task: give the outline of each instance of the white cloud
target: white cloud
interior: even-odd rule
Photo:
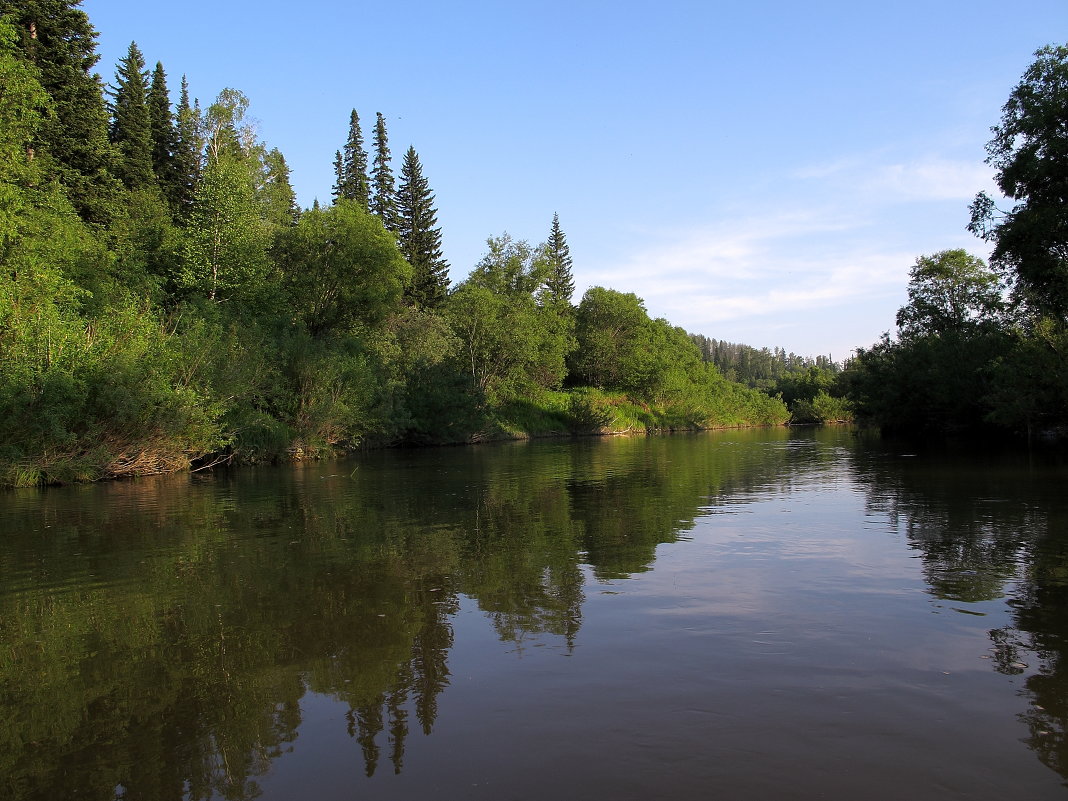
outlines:
[[[781,344],[800,353],[847,353],[855,346],[868,344],[893,325],[895,311],[904,300],[909,268],[919,254],[968,244],[963,222],[968,200],[990,184],[990,171],[984,164],[938,156],[918,155],[910,160],[888,158],[887,152],[844,157],[835,161],[803,167],[777,181],[772,195],[761,185],[727,199],[711,212],[717,221],[689,228],[629,232],[640,244],[633,253],[610,266],[588,264],[582,276],[587,286],[599,284],[641,296],[652,316],[662,316],[688,330],[751,344]],[[731,331],[759,334],[760,340],[735,338]]]
[[[868,187],[875,192],[885,192],[889,194],[888,201],[901,200],[971,200],[979,190],[992,188],[990,167],[980,163],[931,158],[911,163],[883,165],[870,177]]]
[[[991,168],[977,159],[954,159],[936,155],[919,156],[906,160],[894,159],[883,151],[866,155],[854,155],[827,162],[804,166],[792,172],[792,178],[802,182],[822,184],[818,189],[821,193],[833,191],[852,196],[863,195],[865,202],[883,205],[905,202],[955,200],[970,201],[979,190],[994,190]]]

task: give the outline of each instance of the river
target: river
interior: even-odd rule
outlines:
[[[367,453],[346,461],[249,468],[85,486],[12,491],[0,496],[0,797],[11,800],[440,799],[945,799],[1068,798],[1068,467],[1038,456],[914,451],[840,429],[780,429],[661,436],[567,440]]]

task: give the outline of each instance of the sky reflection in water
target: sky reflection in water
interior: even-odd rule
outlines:
[[[1067,589],[1061,467],[926,454],[909,457],[841,431],[770,430],[368,454],[352,461],[9,494],[0,506],[0,676],[0,790],[5,798],[298,798],[446,798],[703,798],[712,795],[787,798],[1060,798],[1066,793],[1064,638]]]

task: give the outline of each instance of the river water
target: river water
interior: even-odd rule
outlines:
[[[1025,799],[1068,798],[1068,467],[1033,455],[912,452],[840,429],[775,429],[654,437],[592,439],[369,453],[349,461],[254,468],[0,495],[0,797],[7,799],[442,799]]]

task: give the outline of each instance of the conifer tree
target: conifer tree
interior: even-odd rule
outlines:
[[[176,113],[175,146],[173,162],[174,170],[174,212],[180,220],[185,218],[193,201],[201,171],[201,157],[203,145],[199,129],[200,110],[190,105],[187,79],[183,74],[180,98]]]
[[[177,174],[175,161],[178,148],[178,138],[163,66],[161,62],[157,62],[151,78],[147,97],[152,144],[152,165],[157,180],[173,210],[178,209]]]
[[[549,274],[546,281],[546,286],[549,298],[552,302],[570,305],[575,288],[572,270],[572,260],[566,238],[560,226],[558,214],[554,213],[549,240],[546,244],[546,254],[549,264]]]
[[[369,208],[369,182],[367,172],[367,154],[365,150],[359,118],[354,108],[350,115],[349,131],[343,154],[344,186],[344,197],[357,201],[365,210]]]
[[[391,153],[389,148],[387,132],[383,115],[378,111],[376,121],[374,143],[375,152],[371,176],[371,187],[373,191],[370,201],[370,210],[380,218],[388,231],[396,232],[397,228],[394,177],[391,166]]]
[[[127,54],[120,62],[116,72],[116,82],[111,91],[112,96],[110,138],[119,150],[119,159],[116,165],[116,174],[129,189],[144,188],[154,183],[152,130],[147,100],[147,76],[144,59],[135,42],[131,42]]]
[[[351,113],[348,137],[343,151],[336,151],[334,165],[336,180],[333,189],[334,201],[344,199],[357,201],[365,210],[369,210],[370,187],[367,172],[367,155],[364,149],[361,129],[357,112],[354,108]]]
[[[284,227],[295,224],[300,214],[296,201],[296,197],[290,181],[290,169],[282,153],[275,147],[263,155],[263,173],[262,182],[258,193],[263,205],[263,217],[272,225]]]
[[[81,0],[0,0],[0,15],[8,16],[20,31],[23,56],[37,68],[41,85],[52,99],[52,114],[41,123],[32,146],[35,156],[47,161],[47,170],[60,181],[81,217],[97,226],[108,225],[114,213],[120,186],[111,173],[115,153],[108,139],[108,117],[99,80],[90,72],[98,59],[95,49],[96,33],[84,12],[77,8]]]
[[[422,166],[414,147],[410,147],[404,156],[400,176],[400,184],[396,193],[398,245],[402,254],[413,268],[412,282],[405,295],[409,304],[421,308],[432,309],[438,307],[446,297],[448,286],[448,264],[442,257],[440,229],[437,225],[434,197],[422,172]]]
[[[333,164],[335,176],[335,182],[332,191],[332,195],[335,202],[345,197],[345,188],[346,182],[344,166],[344,161],[340,150],[336,150]]]

